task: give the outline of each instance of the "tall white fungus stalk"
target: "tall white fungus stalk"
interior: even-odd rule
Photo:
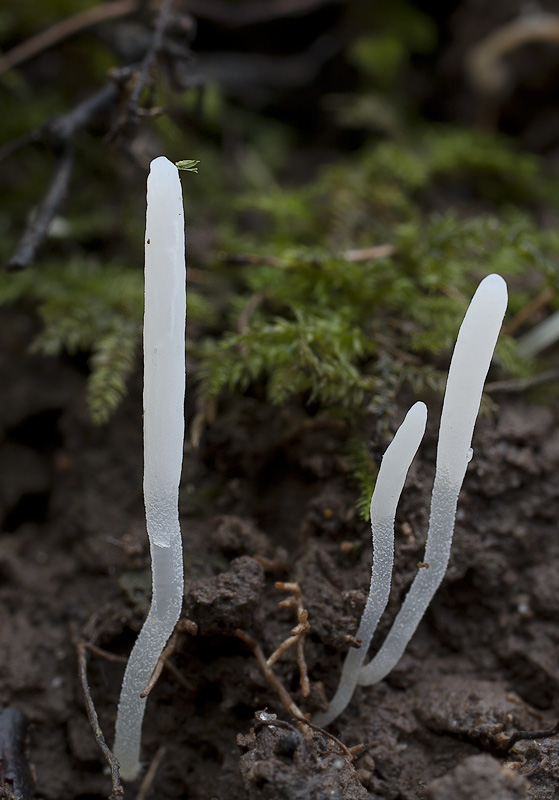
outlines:
[[[152,564],[152,601],[150,611],[130,656],[124,676],[116,724],[114,753],[120,764],[120,773],[123,780],[133,780],[139,775],[141,731],[146,699],[140,697],[179,618],[184,587],[182,544],[178,513],[178,492],[183,456],[184,424],[186,290],[184,218],[181,186],[177,168],[163,156],[152,161],[147,184],[147,203],[145,257],[144,365],[144,498]]]
[[[392,565],[384,553],[389,541],[389,515],[375,504],[376,488],[371,505],[371,520],[373,532],[373,561],[371,590],[357,636],[363,639],[362,648],[348,653],[337,692],[327,712],[317,715],[315,722],[321,725],[328,725],[346,708],[356,684],[371,685],[383,679],[397,664],[443,578],[448,565],[455,521],[458,497],[472,453],[471,444],[475,422],[478,414],[483,388],[507,305],[507,290],[505,282],[499,275],[491,274],[482,281],[473,297],[459,331],[449,370],[440,423],[436,468],[424,561],[426,566],[420,569],[382,646],[370,663],[362,666],[373,632],[370,622],[376,627],[380,615],[374,598],[387,593],[386,580],[390,581]],[[399,465],[392,465],[383,478],[382,491],[389,494],[387,504],[397,504],[408,468],[423,433],[407,425],[412,408],[387,451],[386,458],[406,427],[407,446],[394,449],[391,459],[399,458]],[[391,507],[390,514],[393,527],[394,519]]]

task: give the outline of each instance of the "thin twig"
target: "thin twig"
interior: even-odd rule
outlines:
[[[528,740],[537,740],[551,737],[559,733],[559,719],[552,728],[544,730],[534,731],[517,731],[508,736],[504,733],[498,734],[495,738],[499,752],[508,753],[519,741]]]
[[[70,111],[47,122],[41,129],[42,138],[53,146],[58,147],[66,145],[78,131],[85,128],[102,113],[115,104],[120,95],[122,88],[129,79],[133,71],[130,66],[111,72],[111,78],[110,82],[86,98]]]
[[[308,614],[305,610],[305,615],[296,627],[291,630],[289,636],[274,652],[267,660],[268,665],[272,666],[287,650],[296,645],[301,641],[303,635],[310,629],[310,625],[307,620]]]
[[[392,256],[396,253],[396,249],[395,245],[388,243],[385,244],[363,248],[348,250],[343,253],[343,258],[348,261],[353,262],[358,262],[370,260],[378,260]]]
[[[312,729],[320,733],[335,742],[345,754],[351,759],[355,757],[364,749],[364,745],[357,745],[351,748],[349,748],[340,740],[332,734],[309,720],[305,719],[306,724]]]
[[[335,742],[351,760],[364,749],[362,745],[350,749],[334,735],[311,722],[301,711],[292,699],[289,693],[280,680],[274,673],[268,663],[260,646],[253,637],[244,631],[237,629],[236,636],[246,643],[251,649],[265,677],[280,698],[282,703],[288,712],[294,719],[303,733],[307,730],[313,730],[318,732]],[[259,719],[262,724],[281,727],[286,725],[279,720],[267,720]]]
[[[308,675],[308,670],[304,654],[304,635],[301,635],[297,641],[296,650],[297,663],[299,668],[300,676],[300,682],[302,695],[306,698],[310,693],[310,681]]]
[[[128,659],[126,657],[115,654],[100,648],[90,642],[83,642],[83,647],[92,653],[98,655],[108,661],[119,663],[126,663]]]
[[[136,796],[136,800],[145,800],[154,781],[158,769],[165,755],[166,751],[165,746],[161,746],[157,751],[150,764],[143,778],[138,792]]]
[[[264,301],[266,297],[265,291],[257,291],[252,295],[244,309],[239,315],[237,322],[237,329],[240,334],[246,334],[249,330],[249,322],[254,313]]]
[[[149,74],[150,68],[157,58],[162,48],[164,36],[169,20],[171,10],[174,0],[162,0],[158,13],[154,32],[150,46],[142,61],[136,83],[129,99],[129,111],[135,113],[138,107],[141,94],[147,82]]]
[[[549,303],[554,298],[555,293],[551,287],[547,286],[511,319],[507,324],[503,326],[503,333],[510,335],[514,335],[520,327],[530,322],[534,314],[538,312],[541,308]]]
[[[49,225],[60,207],[67,191],[72,169],[72,140],[77,131],[85,128],[102,113],[114,106],[121,96],[123,87],[135,76],[135,80],[124,111],[124,120],[118,121],[111,129],[107,138],[114,139],[127,123],[138,124],[144,112],[138,109],[139,98],[147,81],[150,68],[162,48],[164,33],[169,20],[170,10],[173,0],[162,0],[150,46],[140,65],[113,71],[110,82],[85,100],[68,113],[50,120],[37,131],[7,144],[0,152],[0,159],[31,142],[43,141],[62,153],[48,189],[35,214],[28,225],[8,265],[9,270],[23,269],[33,262],[38,247],[42,245],[48,233]],[[58,40],[56,36],[67,35],[85,25],[112,15],[117,16],[133,11],[139,5],[138,0],[115,0],[109,5],[92,9],[92,16],[77,15],[61,22],[62,28],[49,29],[50,34],[34,44],[35,51],[27,41],[27,56]],[[13,50],[9,64],[13,64]]]
[[[289,693],[280,680],[274,673],[268,664],[265,656],[260,646],[253,637],[244,631],[237,629],[236,636],[246,643],[251,649],[266,679],[278,695],[282,703],[286,709],[294,718],[306,722],[306,718],[291,697]]]
[[[281,572],[285,573],[289,571],[291,565],[286,561],[275,559],[270,559],[257,554],[251,557],[259,563],[260,563],[264,570],[271,572]]]
[[[112,785],[112,790],[109,800],[119,800],[124,797],[124,791],[120,781],[119,770],[121,766],[106,743],[103,733],[100,727],[97,714],[94,706],[89,687],[87,676],[87,649],[83,642],[77,642],[76,647],[78,659],[78,670],[87,714],[89,722],[94,734],[96,742],[108,764],[110,769]]]
[[[139,66],[135,68],[130,92],[122,113],[112,126],[106,136],[107,142],[112,142],[130,128],[135,129],[143,118],[147,116],[156,116],[163,113],[163,109],[145,109],[139,107],[141,95],[149,80],[151,68],[156,61],[163,47],[164,35],[170,19],[170,13],[174,0],[162,0],[158,13],[150,44]]]
[[[396,248],[394,244],[386,243],[385,244],[355,249],[350,249],[339,253],[339,257],[351,262],[359,262],[371,260],[375,261],[392,256],[396,253]],[[284,262],[280,258],[273,256],[261,254],[241,253],[230,253],[224,252],[220,254],[220,260],[224,263],[235,265],[261,265],[277,267],[283,266]]]
[[[308,612],[303,605],[301,588],[298,583],[288,582],[275,582],[275,588],[285,591],[290,592],[292,596],[278,603],[278,608],[291,607],[296,611],[298,623],[296,627],[291,630],[290,635],[277,649],[268,660],[269,667],[289,648],[296,645],[297,661],[300,673],[300,684],[303,697],[307,697],[310,693],[310,684],[308,676],[308,671],[304,655],[304,637],[310,629],[310,625],[308,621]]]
[[[26,754],[27,736],[29,720],[18,708],[6,707],[0,713],[0,798],[8,798],[8,800],[30,800],[34,795],[34,785],[30,765]]]
[[[0,75],[12,68],[24,62],[65,39],[84,29],[104,21],[124,16],[136,10],[140,4],[139,0],[113,0],[113,2],[101,4],[77,13],[61,20],[15,47],[0,57]]]
[[[22,269],[28,266],[35,258],[36,249],[43,243],[47,236],[49,227],[62,202],[66,195],[68,188],[73,165],[73,150],[69,144],[62,154],[57,165],[53,178],[45,195],[22,236],[14,254],[8,263],[8,269],[13,271]]]
[[[9,142],[0,149],[0,162],[6,159],[19,149],[36,142],[43,141],[56,149],[64,149],[78,130],[84,128],[98,116],[116,102],[121,90],[121,85],[129,79],[134,70],[128,66],[118,70],[114,70],[111,75],[111,81],[88,97],[76,106],[68,113],[52,118],[35,130]]]
[[[181,619],[177,624],[174,632],[159,657],[155,667],[148,683],[144,690],[140,694],[140,698],[146,698],[154,688],[161,674],[163,667],[167,664],[168,660],[175,650],[178,642],[179,635],[185,632],[191,635],[197,635],[197,625],[193,621],[186,619]]]
[[[483,390],[488,393],[519,393],[547,383],[559,380],[559,368],[553,368],[531,377],[498,381],[487,383]]]

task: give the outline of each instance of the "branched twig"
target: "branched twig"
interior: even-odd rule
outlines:
[[[8,143],[0,149],[0,162],[6,159],[19,149],[29,144],[44,141],[56,149],[62,149],[66,147],[77,131],[87,126],[102,112],[109,108],[117,99],[120,92],[121,84],[129,78],[132,72],[130,66],[113,71],[110,83],[95,92],[66,114],[54,117],[45,123],[39,128]]]
[[[122,88],[129,79],[132,73],[132,68],[126,67],[112,72],[110,82],[92,94],[66,114],[56,117],[45,124],[41,130],[42,138],[54,147],[64,146],[73,138],[78,131],[84,129],[102,113],[111,108],[119,98]]]
[[[171,10],[174,0],[162,0],[158,14],[152,39],[150,46],[142,61],[136,83],[129,99],[129,109],[133,112],[137,111],[141,94],[147,82],[151,65],[155,62],[162,48],[164,35],[169,21]]]
[[[244,631],[237,629],[235,634],[250,647],[266,679],[278,695],[282,703],[286,709],[295,719],[306,722],[306,718],[293,700],[281,681],[274,673],[269,665],[265,656],[260,646],[253,637]]]
[[[138,106],[141,94],[148,80],[150,69],[162,48],[165,30],[169,21],[172,0],[163,0],[160,6],[151,43],[141,64],[113,71],[109,82],[69,112],[49,121],[37,130],[8,143],[0,151],[0,161],[20,148],[34,142],[43,141],[61,154],[49,187],[35,214],[28,225],[7,267],[12,270],[23,269],[33,262],[37,250],[44,242],[51,222],[61,205],[67,191],[72,169],[72,141],[77,132],[87,127],[104,112],[115,107],[123,93],[123,89],[128,83],[131,87],[122,117],[112,126],[106,138],[113,139],[125,128],[137,126],[144,113]],[[112,3],[97,7],[67,19],[35,38],[28,41],[0,59],[0,71],[16,64],[85,26],[107,18],[121,16],[132,11],[141,4],[137,0],[116,0]]]
[[[349,748],[335,736],[313,723],[306,717],[295,703],[281,681],[274,673],[260,646],[253,637],[244,631],[237,629],[236,636],[246,643],[251,649],[266,679],[278,695],[285,708],[295,721],[303,735],[307,738],[310,731],[316,731],[335,742],[346,756],[352,759],[362,751],[363,745]],[[258,721],[263,725],[283,727],[289,724],[278,720],[268,720],[264,717],[257,716]]]
[[[297,661],[300,672],[300,681],[303,697],[307,697],[310,692],[310,686],[307,667],[304,655],[304,636],[311,629],[308,620],[308,612],[303,606],[301,589],[298,583],[275,582],[275,588],[288,592],[292,595],[278,604],[279,608],[289,607],[295,610],[298,622],[297,626],[291,630],[290,635],[276,650],[268,660],[268,666],[272,666],[278,658],[292,646],[297,646]]]
[[[124,797],[124,791],[120,781],[119,771],[120,767],[119,763],[106,743],[103,733],[100,727],[97,714],[94,706],[89,687],[87,676],[87,649],[84,642],[77,641],[76,646],[78,661],[79,676],[88,718],[91,727],[98,745],[109,766],[111,775],[112,787],[112,791],[109,800],[119,800]]]
[[[120,92],[120,85],[130,74],[129,67],[114,73],[111,82],[78,105],[69,113],[55,118],[47,123],[39,130],[17,140],[17,144],[22,146],[33,141],[45,141],[61,154],[50,184],[44,197],[28,225],[7,266],[11,271],[25,268],[33,262],[37,250],[43,243],[47,235],[50,223],[60,208],[67,191],[73,167],[73,155],[72,140],[77,131],[87,126],[100,114],[116,102]],[[12,154],[16,143],[11,142],[0,153],[0,161],[8,154]]]
[[[158,13],[150,45],[142,61],[135,71],[133,84],[122,117],[117,120],[107,135],[107,141],[113,141],[124,129],[137,127],[141,119],[147,113],[153,115],[161,113],[162,109],[157,109],[147,112],[139,107],[141,95],[148,82],[151,68],[156,61],[162,49],[165,31],[169,22],[171,10],[174,0],[162,0]]]

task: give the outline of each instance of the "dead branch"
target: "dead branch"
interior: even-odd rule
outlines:
[[[27,736],[29,721],[25,715],[18,709],[7,707],[0,712],[0,797],[9,800],[30,800],[34,795],[34,786],[30,767],[26,752]]]
[[[150,70],[152,65],[156,60],[162,48],[165,31],[169,22],[170,14],[174,0],[162,0],[158,14],[154,31],[149,49],[145,55],[140,67],[136,84],[129,98],[129,110],[132,114],[137,111],[141,94],[147,83]]]
[[[31,142],[44,141],[61,153],[47,192],[27,226],[7,266],[9,270],[24,269],[34,261],[37,249],[42,245],[46,238],[50,224],[65,199],[73,168],[73,155],[72,140],[77,131],[85,128],[102,113],[116,103],[120,93],[120,83],[128,77],[130,70],[126,68],[113,74],[111,82],[79,104],[69,113],[49,121],[38,130],[7,145],[0,152],[0,160],[13,153],[15,146],[23,146]]]
[[[260,646],[253,637],[244,631],[237,629],[236,636],[246,643],[251,649],[266,679],[278,695],[282,703],[286,709],[295,719],[306,722],[306,718],[293,700],[281,681],[274,673],[268,664],[265,656]]]
[[[497,734],[493,739],[499,753],[508,753],[519,741],[528,740],[537,740],[551,737],[559,733],[559,719],[552,728],[543,730],[533,731],[517,731],[509,735],[502,733]]]
[[[72,140],[78,132],[88,127],[107,111],[113,111],[127,90],[128,98],[122,113],[110,129],[107,138],[113,140],[124,131],[134,133],[142,118],[154,111],[139,109],[140,96],[148,82],[151,69],[163,47],[164,36],[170,17],[170,12],[173,0],[163,0],[160,5],[153,34],[147,51],[140,64],[113,71],[109,82],[66,114],[48,121],[37,130],[8,143],[0,151],[0,161],[20,148],[32,143],[45,142],[60,155],[49,186],[45,195],[27,226],[7,267],[11,270],[23,269],[33,262],[37,251],[46,238],[50,224],[65,199],[72,171]],[[140,5],[139,0],[116,0],[112,3],[90,9],[91,13],[78,14],[67,19],[45,32],[43,38],[38,41],[28,40],[24,54],[11,51],[9,65],[13,65],[16,55],[19,60],[34,54],[87,25],[109,18],[121,16],[132,11]],[[6,63],[0,59],[0,66]]]
[[[73,149],[69,144],[60,157],[46,194],[30,220],[17,246],[14,254],[8,263],[7,268],[12,271],[23,269],[33,262],[37,248],[43,243],[47,236],[49,227],[53,219],[66,196],[73,167]]]
[[[136,10],[140,4],[139,0],[114,0],[111,2],[102,4],[74,14],[59,21],[48,28],[33,36],[0,57],[0,75],[12,68],[21,64],[63,40],[81,31],[98,23],[124,16]]]
[[[121,800],[124,796],[124,791],[120,781],[119,771],[120,767],[119,763],[106,743],[103,733],[100,727],[97,714],[94,706],[89,687],[87,676],[87,649],[84,642],[77,641],[76,646],[78,661],[78,671],[88,719],[98,745],[109,766],[112,784],[112,790],[109,800]]]

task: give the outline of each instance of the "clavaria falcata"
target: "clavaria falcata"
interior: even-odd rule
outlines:
[[[322,726],[330,724],[347,706],[357,685],[371,685],[383,679],[397,664],[443,578],[447,568],[454,529],[458,497],[472,452],[471,443],[484,385],[507,305],[507,290],[505,282],[499,275],[491,274],[482,281],[473,297],[459,331],[449,370],[441,417],[428,532],[423,562],[426,568],[420,568],[383,644],[370,662],[364,665],[368,649],[380,617],[388,601],[393,563],[394,523],[397,505],[409,467],[424,433],[426,421],[426,406],[418,402],[411,408],[383,457],[371,503],[371,519],[373,546],[373,561],[370,592],[356,637],[362,640],[360,649],[351,649],[346,658],[338,688],[327,711],[316,716],[314,722]]]

